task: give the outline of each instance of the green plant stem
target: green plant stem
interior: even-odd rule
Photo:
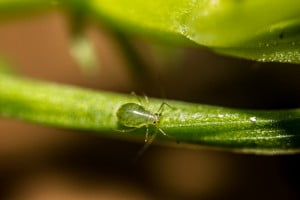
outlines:
[[[149,105],[145,105],[145,108],[155,112],[163,101],[171,105],[174,109],[166,108],[161,117],[159,127],[165,131],[171,138],[166,138],[162,134],[158,134],[160,139],[169,139],[190,144],[200,144],[213,147],[222,147],[232,150],[259,153],[270,153],[272,154],[297,152],[300,148],[300,109],[275,111],[253,111],[234,109],[194,104],[168,100],[150,99]],[[144,136],[146,130],[142,128],[132,132],[124,133],[119,131],[118,120],[116,113],[118,109],[122,104],[130,102],[138,102],[136,98],[129,95],[124,95],[78,88],[69,86],[63,86],[24,79],[12,76],[0,74],[0,114],[4,117],[18,118],[36,123],[72,129],[95,131],[100,134]],[[150,131],[158,131],[154,126]]]

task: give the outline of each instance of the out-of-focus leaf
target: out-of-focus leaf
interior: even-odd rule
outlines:
[[[149,1],[141,0],[34,0],[2,0],[0,3],[0,15],[16,13],[26,10],[30,10],[34,8],[48,8],[54,5],[63,5],[70,10],[77,10],[82,14],[105,22],[110,26],[117,28],[119,31],[144,35],[152,35],[161,39],[179,43],[191,44],[193,43],[208,47],[215,51],[225,54],[235,56],[262,61],[271,61],[295,63],[300,63],[300,1],[296,0],[153,0]]]
[[[11,63],[7,60],[1,57],[0,58],[0,74],[15,74],[16,72],[14,67],[12,67]]]
[[[53,5],[57,5],[59,2],[59,0],[1,0],[0,3],[0,15],[1,17],[6,16],[13,16],[17,14],[20,14],[24,12],[28,12],[34,10],[42,9],[52,7]]]
[[[79,34],[81,35],[76,35],[72,37],[70,51],[71,56],[73,57],[84,74],[92,76],[96,74],[96,73],[99,69],[100,68],[99,61],[95,52],[95,48],[91,40],[85,35]]]
[[[93,12],[99,19],[104,20],[123,31],[141,34],[155,35],[168,40],[181,40],[178,38],[186,38],[198,44],[209,47],[216,51],[226,54],[262,61],[271,61],[300,63],[300,1],[296,0],[188,0],[154,0],[150,1],[138,0],[89,0],[88,2]]]

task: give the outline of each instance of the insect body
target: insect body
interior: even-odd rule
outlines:
[[[138,104],[134,103],[128,103],[121,106],[118,111],[117,114],[119,121],[120,124],[127,127],[141,128],[141,127],[150,125],[151,124],[155,124],[158,122],[158,118],[159,118],[158,114],[154,114],[146,110],[145,108]]]
[[[169,104],[163,103],[162,103],[159,109],[156,113],[152,113],[144,108],[144,107],[138,104],[134,103],[127,103],[125,104],[124,104],[118,109],[117,114],[119,124],[126,127],[132,128],[133,129],[129,129],[129,131],[144,127],[146,127],[146,132],[145,143],[146,141],[147,143],[148,139],[149,126],[154,125],[163,135],[167,136],[165,132],[161,129],[158,127],[159,121],[159,119],[164,109],[164,106]]]

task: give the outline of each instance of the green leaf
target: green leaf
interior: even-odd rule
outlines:
[[[89,0],[91,11],[99,18],[108,22],[121,30],[133,33],[153,35],[170,40],[179,40],[179,38],[186,38],[196,43],[210,48],[218,52],[225,54],[262,61],[274,61],[283,62],[300,63],[300,54],[299,50],[300,46],[300,1],[296,0],[207,0],[154,0],[150,1],[138,0],[125,1],[123,0]]]
[[[174,101],[157,99],[150,99],[149,105],[143,105],[146,109],[154,113],[157,111],[162,102],[166,102],[171,105],[175,109],[167,108],[165,109],[160,119],[159,127],[167,133],[170,138],[164,136],[159,133],[159,139],[172,140],[188,144],[188,146],[199,145],[204,145],[216,148],[223,148],[240,152],[265,153],[272,154],[297,152],[300,148],[300,109],[272,111],[253,111],[218,107]],[[104,134],[114,136],[120,135],[135,136],[139,135],[144,138],[146,129],[140,128],[133,132],[124,133],[117,130],[122,129],[119,125],[116,113],[123,104],[131,102],[138,103],[137,98],[129,95],[124,95],[99,91],[95,91],[68,86],[63,86],[18,78],[12,76],[0,74],[0,115],[7,117],[11,117],[52,126],[73,129],[94,131],[98,134]],[[150,132],[157,131],[156,127],[151,127]]]
[[[224,54],[266,62],[268,61],[277,62],[300,63],[300,16],[299,12],[300,8],[300,1],[296,0],[181,0],[154,0],[150,1],[140,0],[88,0],[84,1],[76,0],[2,0],[0,3],[0,14],[10,14],[35,8],[48,8],[54,5],[63,5],[69,10],[75,10],[86,16],[95,18],[102,22],[104,21],[110,26],[116,28],[122,32],[127,32],[133,34],[153,36],[165,40],[187,45],[194,43],[199,45],[208,47],[217,52]]]

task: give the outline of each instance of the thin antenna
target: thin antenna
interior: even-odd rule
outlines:
[[[148,108],[149,104],[149,100],[147,95],[145,94],[143,94],[143,95],[145,102],[145,103]]]
[[[132,90],[131,95],[137,99],[140,105],[143,105],[143,102],[141,98],[133,91]]]

